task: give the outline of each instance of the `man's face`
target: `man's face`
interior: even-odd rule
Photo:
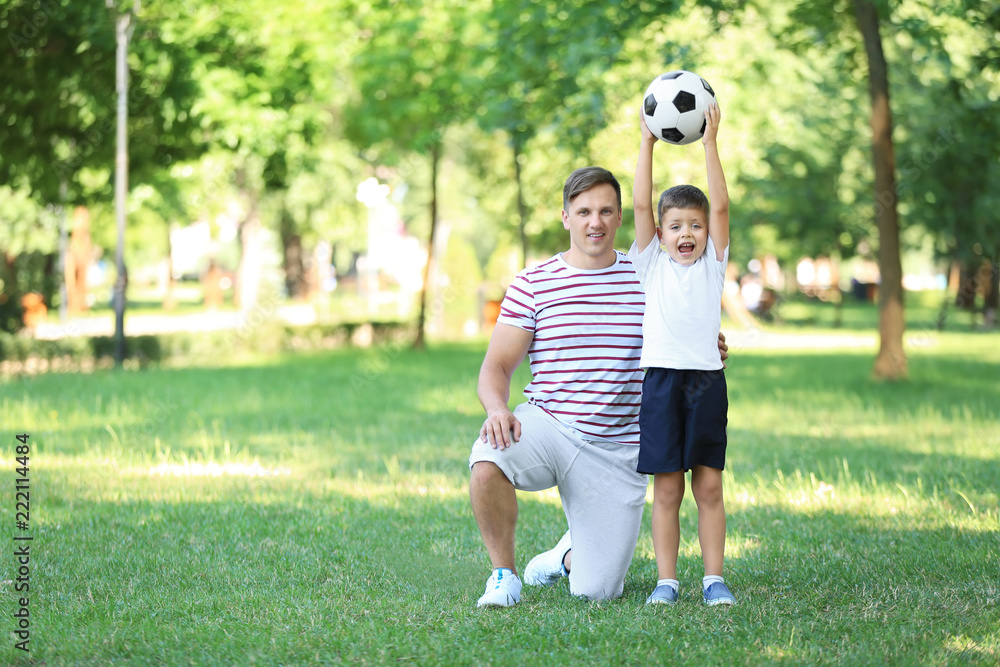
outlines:
[[[708,226],[706,216],[702,210],[693,208],[689,209],[671,208],[666,211],[657,230],[660,242],[664,247],[669,256],[681,265],[691,265],[703,254],[707,245],[708,233]]]
[[[588,269],[604,268],[614,263],[614,240],[615,232],[622,224],[622,214],[618,206],[616,190],[609,184],[599,184],[578,195],[562,213],[564,227],[570,232],[570,251],[563,257],[566,261],[577,268]]]

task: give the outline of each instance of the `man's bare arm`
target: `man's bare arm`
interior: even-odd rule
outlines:
[[[510,385],[513,374],[525,357],[533,339],[533,333],[512,325],[496,324],[479,376],[477,392],[480,401],[487,413],[487,417],[480,431],[480,438],[495,448],[503,449],[510,446],[520,438],[520,423],[513,415],[508,405],[510,394]]]

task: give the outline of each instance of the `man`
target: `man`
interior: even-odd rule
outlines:
[[[613,248],[615,233],[622,223],[621,188],[614,176],[604,168],[588,167],[574,171],[565,183],[562,220],[570,235],[570,249],[531,269],[522,271],[509,288],[479,375],[478,394],[487,416],[470,456],[470,500],[493,570],[477,606],[510,606],[519,602],[522,585],[515,566],[516,489],[529,492],[557,486],[570,529],[553,549],[535,557],[525,570],[525,583],[547,586],[568,575],[571,593],[593,599],[618,598],[637,543],[648,478],[635,472],[639,432],[637,420],[643,375],[639,365],[644,295],[629,258]],[[511,376],[527,354],[533,378],[524,393],[530,400],[511,411],[508,407]],[[724,339],[719,340],[725,358]]]

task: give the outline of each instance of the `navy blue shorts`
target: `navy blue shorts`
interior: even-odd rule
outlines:
[[[639,419],[640,431],[640,444],[637,472],[647,474],[687,471],[698,465],[724,470],[727,443],[728,399],[724,370],[710,371],[648,368],[644,378]]]

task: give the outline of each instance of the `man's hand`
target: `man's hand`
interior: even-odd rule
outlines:
[[[725,336],[721,331],[718,337],[718,347],[720,351],[720,356],[723,363],[723,367],[726,368],[727,367],[725,363],[729,356],[728,350],[728,346],[725,341],[726,341]]]
[[[484,442],[488,442],[494,449],[498,448],[502,450],[511,446],[519,440],[521,435],[521,424],[509,409],[507,410],[497,410],[489,414],[480,431],[480,439]]]

